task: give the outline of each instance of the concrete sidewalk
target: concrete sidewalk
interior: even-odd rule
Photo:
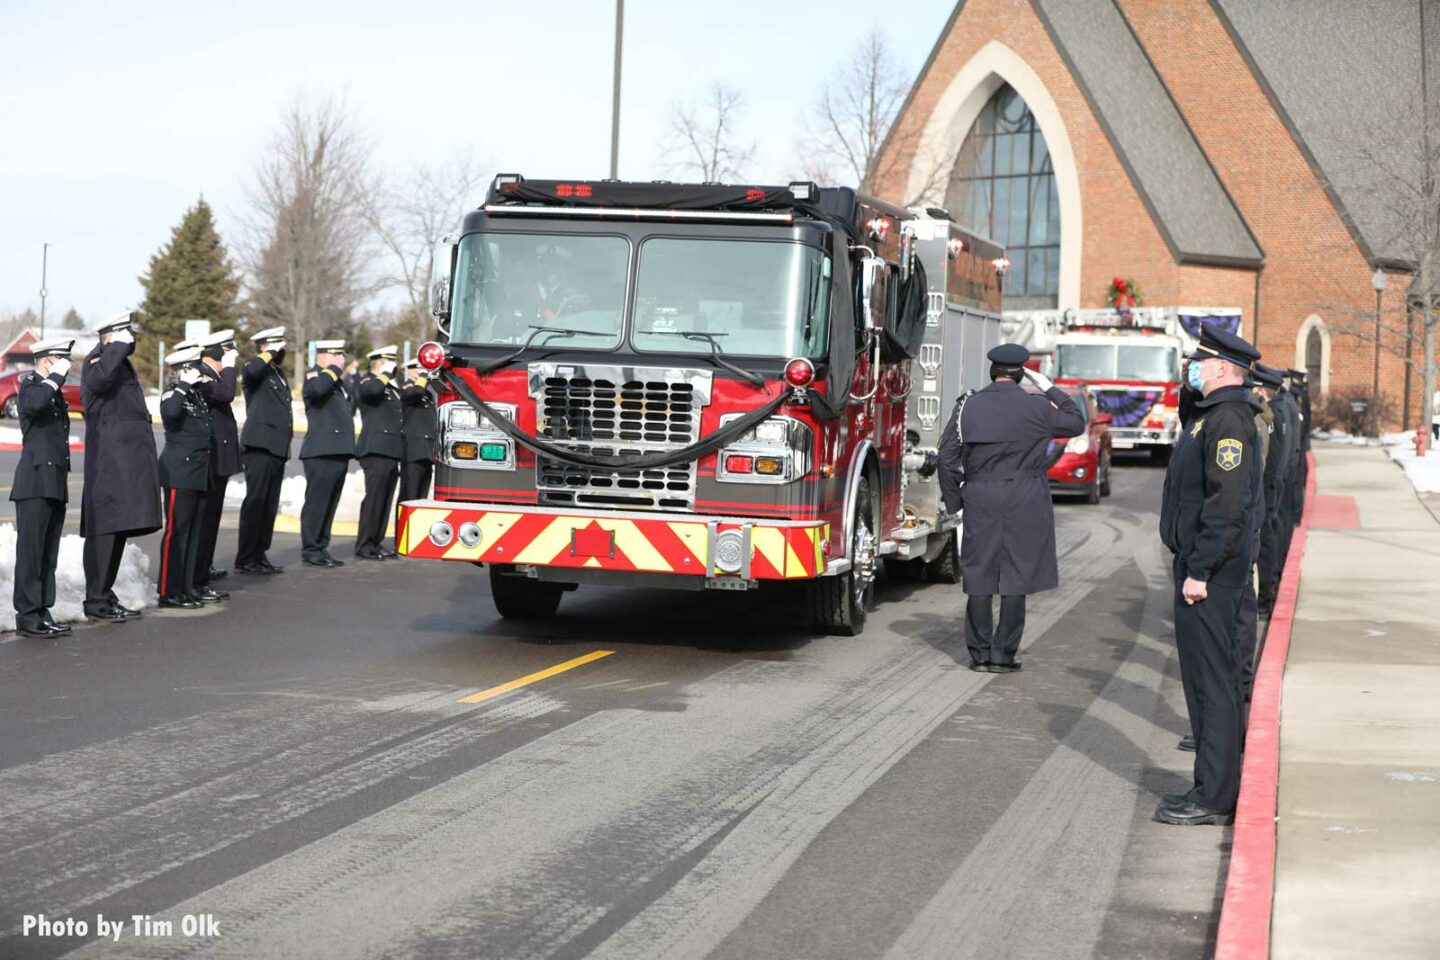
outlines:
[[[1440,522],[1417,496],[1401,470],[1378,448],[1316,444],[1317,488],[1283,688],[1272,956],[1282,960],[1324,957],[1440,958]]]

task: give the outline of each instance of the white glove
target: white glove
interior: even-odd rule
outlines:
[[[198,382],[202,379],[203,375],[199,369],[191,367],[184,370],[180,373],[178,379],[183,383],[192,385]]]
[[[1044,374],[1036,370],[1028,368],[1024,368],[1024,375],[1036,386],[1043,391],[1048,391],[1054,387],[1054,383]]]
[[[235,367],[238,360],[238,352],[234,350],[226,350],[223,354],[221,360],[222,367],[227,369]]]
[[[134,343],[135,339],[133,333],[127,329],[122,329],[112,334],[112,342],[116,342],[130,344]]]
[[[284,340],[277,343],[272,343],[266,347],[266,352],[273,354],[286,349],[287,344]]]
[[[387,376],[393,377],[398,369],[398,365],[396,361],[388,361],[384,364],[383,373]]]
[[[72,364],[70,359],[61,357],[53,360],[50,369],[50,375],[58,375],[62,378],[66,376],[71,368]]]

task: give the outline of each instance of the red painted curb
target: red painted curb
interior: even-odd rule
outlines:
[[[1313,453],[1307,452],[1308,474],[1305,505],[1301,522],[1295,530],[1266,636],[1263,654],[1255,675],[1229,867],[1217,936],[1215,960],[1247,960],[1268,957],[1274,889],[1281,688],[1298,594],[1301,567],[1315,501],[1316,471]]]

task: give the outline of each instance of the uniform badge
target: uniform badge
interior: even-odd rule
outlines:
[[[1241,441],[1234,439],[1220,439],[1217,445],[1216,460],[1217,464],[1222,470],[1230,471],[1241,465],[1243,454],[1243,445]]]
[[[1204,419],[1202,418],[1195,422],[1190,431],[1190,435],[1191,439],[1195,439],[1203,428],[1204,424]]]

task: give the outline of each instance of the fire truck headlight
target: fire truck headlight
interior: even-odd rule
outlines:
[[[479,426],[479,412],[464,404],[451,404],[448,411],[448,423],[451,428],[462,429],[473,429]]]
[[[458,532],[458,536],[461,544],[468,548],[474,548],[481,542],[482,536],[482,532],[478,525],[472,521],[467,521],[461,525]]]
[[[766,444],[785,445],[788,441],[789,430],[787,421],[777,418],[771,418],[762,422],[755,427],[753,434],[755,441]]]
[[[448,522],[441,520],[433,523],[429,535],[430,541],[437,547],[447,547],[454,538],[454,530]]]
[[[723,572],[732,574],[741,571],[743,557],[744,539],[740,531],[736,530],[727,530],[717,536],[715,546],[715,568]]]

